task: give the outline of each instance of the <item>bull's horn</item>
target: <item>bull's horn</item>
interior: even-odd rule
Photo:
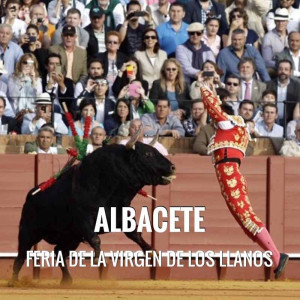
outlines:
[[[141,132],[142,128],[142,123],[136,133],[132,136],[128,142],[127,141],[126,148],[127,150],[132,149],[134,149],[135,144],[137,141]]]
[[[154,146],[157,141],[158,141],[159,135],[159,128],[156,133],[156,134],[152,140],[149,144],[149,145]]]

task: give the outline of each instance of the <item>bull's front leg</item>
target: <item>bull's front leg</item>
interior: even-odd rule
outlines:
[[[139,245],[143,252],[150,251],[154,249],[143,239],[142,234],[135,229],[133,232],[125,232],[125,235],[130,239]]]
[[[57,245],[54,249],[54,251],[57,258],[57,256],[59,251],[61,251],[64,263],[59,265],[62,272],[62,276],[61,285],[71,285],[73,281],[68,269],[67,264],[67,257],[68,257],[71,250],[76,250],[79,245],[81,241],[80,239],[74,238],[69,240],[66,239],[63,244],[64,245]]]

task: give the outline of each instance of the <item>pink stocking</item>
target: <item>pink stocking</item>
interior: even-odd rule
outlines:
[[[256,234],[256,241],[265,251],[269,250],[271,251],[273,255],[272,258],[275,268],[278,266],[280,258],[280,254],[275,245],[268,231],[264,226],[260,232]]]

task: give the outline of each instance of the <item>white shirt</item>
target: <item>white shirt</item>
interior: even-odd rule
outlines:
[[[297,56],[293,56],[295,55],[290,51],[290,53],[292,57],[294,64],[295,70],[294,68],[293,74],[294,76],[299,77],[300,77],[300,51],[299,49]]]
[[[46,152],[38,147],[38,153],[47,154],[57,154],[57,148],[55,147],[50,147],[48,151]]]
[[[58,83],[55,83],[52,87],[52,89],[48,89],[46,84],[45,91],[48,92],[50,95],[53,91],[53,93],[55,96],[54,100],[54,104],[58,106],[60,109],[60,113],[64,114],[64,112],[63,108],[62,108],[58,98],[58,87],[59,89]],[[49,75],[47,74],[46,81],[48,85],[49,79]],[[60,93],[65,94],[67,89],[67,88],[64,88],[66,89],[62,92]]]
[[[140,116],[138,112],[138,109],[135,109],[137,108],[133,105],[131,105],[131,107],[133,119],[140,119]]]
[[[278,113],[278,117],[281,121],[284,117],[284,105],[283,101],[285,101],[287,97],[287,87],[290,82],[290,80],[283,88],[278,80],[277,95],[277,101]]]
[[[98,44],[98,53],[102,53],[106,51],[105,40],[105,30],[103,25],[103,28],[101,32],[97,31],[94,30],[95,37],[97,38]]]
[[[96,113],[96,121],[102,124],[104,124],[104,112],[105,108],[104,103],[105,105],[105,99],[102,103],[98,103],[96,100],[97,115]]]

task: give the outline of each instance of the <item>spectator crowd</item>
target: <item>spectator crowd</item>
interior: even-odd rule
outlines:
[[[87,149],[89,153],[101,146],[106,138],[118,135],[126,137],[131,135],[138,125],[143,124],[141,142],[157,134],[178,139],[185,136],[196,137],[193,151],[206,156],[206,148],[215,129],[202,102],[200,87],[202,83],[213,84],[228,113],[242,116],[252,137],[285,138],[289,142],[284,144],[283,152],[300,153],[299,131],[300,125],[300,0],[183,0],[177,1],[155,0],[5,0],[1,7],[0,42],[0,124],[1,134],[37,134],[37,142],[24,148],[27,153],[59,153],[51,148],[53,136],[72,135],[66,119],[64,106],[72,113],[79,136],[83,135],[86,115],[93,117],[90,132],[92,142]]]

